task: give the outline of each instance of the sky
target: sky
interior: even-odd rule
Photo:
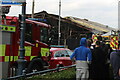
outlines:
[[[107,25],[114,28],[118,28],[118,0],[61,0],[61,15],[62,17],[71,16],[83,19],[87,19],[91,21],[97,22],[102,24]],[[58,15],[59,13],[59,0],[35,0],[35,13],[43,11],[43,10],[46,11],[51,14],[55,14]],[[19,13],[20,15],[22,8],[21,10],[21,6],[11,6],[10,13],[8,15],[14,16],[18,16]],[[26,8],[26,12],[27,14],[31,14],[32,12],[32,0],[26,0],[27,3]]]

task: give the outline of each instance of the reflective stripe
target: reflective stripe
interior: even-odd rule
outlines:
[[[10,56],[10,61],[13,61],[13,56]]]
[[[6,45],[0,45],[0,56],[5,56]]]
[[[1,29],[2,27],[2,31],[4,31],[15,32],[16,31],[16,27],[14,26],[2,25],[0,25]]]
[[[4,56],[4,62],[14,61],[18,60],[18,56]]]
[[[114,47],[115,46],[114,42],[112,42],[110,43],[111,47]]]
[[[41,54],[42,56],[46,56],[46,52],[49,52],[50,49],[48,48],[41,48]]]
[[[114,42],[116,39],[114,36],[113,38]]]
[[[26,57],[28,61],[29,60],[31,60],[27,58],[29,57],[31,57],[31,51],[32,47],[30,46],[25,46],[25,59]],[[20,57],[17,57],[14,59],[14,61],[18,59]],[[18,51],[18,55],[19,54],[18,56],[20,55],[20,51]],[[19,48],[20,50],[20,47]]]
[[[112,38],[110,44],[110,45],[112,48],[113,49],[118,49],[118,38],[119,37],[115,36],[113,37]]]
[[[31,56],[31,46],[25,46],[25,56]]]
[[[115,46],[117,50],[118,48],[118,41],[119,40],[115,41]]]
[[[31,46],[25,46],[25,56],[31,56]],[[20,55],[20,51],[18,51],[19,56]],[[20,50],[20,47],[19,48]]]
[[[30,60],[31,60],[35,57],[37,56],[30,56]]]
[[[113,49],[115,49],[115,45],[114,42],[111,42],[110,45],[112,48]]]
[[[18,56],[14,56],[14,61],[18,60]]]
[[[9,56],[5,56],[4,61],[7,62],[9,61]]]

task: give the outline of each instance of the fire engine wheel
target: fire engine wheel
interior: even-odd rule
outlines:
[[[29,64],[27,68],[26,73],[34,72],[33,71],[33,70],[37,70],[38,71],[43,70],[43,62],[41,58],[34,58]]]

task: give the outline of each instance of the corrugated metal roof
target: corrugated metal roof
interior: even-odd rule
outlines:
[[[92,29],[94,33],[95,30],[99,32],[108,32],[112,30],[116,30],[113,28],[111,28],[107,26],[96,22],[90,21],[86,20],[88,19],[83,19],[72,17],[65,17],[65,18],[70,20],[76,23],[81,25]]]

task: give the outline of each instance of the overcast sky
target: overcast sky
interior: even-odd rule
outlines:
[[[84,18],[89,20],[97,22],[102,24],[107,25],[111,27],[117,28],[118,26],[118,0],[61,0],[62,3],[60,4],[62,5],[61,10],[62,8],[61,15],[62,17],[71,16],[80,18],[84,19]],[[57,14],[58,16],[59,12],[59,0],[35,0],[35,12],[40,12],[44,10],[51,14]],[[9,15],[14,16],[16,16],[21,13],[21,6],[12,6],[10,10],[10,11]],[[26,13],[32,13],[32,0],[26,0],[27,2]]]

